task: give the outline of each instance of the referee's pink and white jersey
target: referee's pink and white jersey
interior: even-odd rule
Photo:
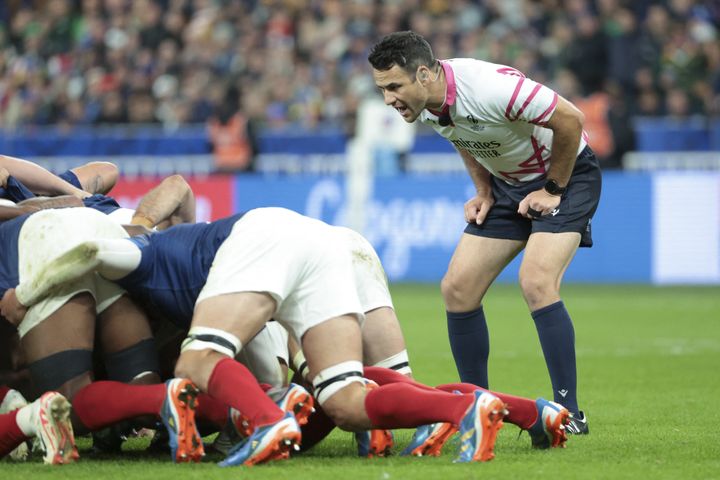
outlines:
[[[551,89],[526,77],[519,71],[510,67],[474,59],[460,58],[441,61],[447,82],[445,103],[441,111],[424,110],[419,119],[446,138],[458,149],[466,150],[492,174],[510,184],[519,184],[537,179],[546,173],[550,166],[551,148],[553,133],[546,125],[558,105],[558,94]],[[584,131],[578,149],[578,154],[587,146],[587,139]],[[440,125],[440,117],[449,115],[451,121],[447,126]]]

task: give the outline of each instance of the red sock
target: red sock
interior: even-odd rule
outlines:
[[[244,365],[230,358],[225,358],[217,363],[209,379],[207,393],[221,402],[234,408],[240,412],[250,420],[254,426],[262,426],[276,422],[282,418],[284,413],[262,390],[254,376]]]
[[[409,384],[421,389],[430,390],[436,390],[431,387],[420,383],[394,370],[382,367],[365,366],[364,369],[364,377],[375,382],[380,386],[395,383],[404,383]]]
[[[24,441],[28,440],[28,439],[16,423],[16,417],[18,410],[4,414],[0,414],[0,458],[2,458],[13,450]]]
[[[209,421],[221,429],[224,427],[227,421],[229,413],[229,407],[222,402],[207,394],[199,394],[198,399],[196,413],[197,418]]]
[[[1,404],[8,392],[9,392],[10,388],[5,385],[0,385],[0,402]]]
[[[116,423],[120,421],[146,415],[158,416],[166,395],[166,384],[140,385],[133,385],[110,381],[98,381],[86,386],[77,393],[73,399],[73,411],[84,425],[91,430],[96,430]]]
[[[535,402],[533,400],[493,391],[489,392],[493,394],[502,400],[507,406],[509,413],[504,419],[507,422],[518,426],[523,429],[527,429],[535,423],[538,414]],[[471,393],[476,390],[488,391],[475,385],[464,383],[457,383],[455,384],[447,384],[438,386],[435,388],[442,390],[451,392],[457,390],[464,394]]]
[[[457,395],[438,390],[423,388],[410,384],[400,382],[382,386],[368,392],[365,401],[365,408],[374,428],[386,429],[399,428],[410,428],[438,422],[447,422],[458,425],[473,400],[472,395]]]

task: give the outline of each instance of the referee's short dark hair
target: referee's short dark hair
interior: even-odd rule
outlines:
[[[388,34],[372,47],[368,57],[369,62],[375,70],[388,70],[397,65],[412,75],[416,73],[419,66],[424,65],[432,69],[437,63],[429,43],[420,35],[412,31],[402,31]]]

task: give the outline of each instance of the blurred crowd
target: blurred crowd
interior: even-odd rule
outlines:
[[[671,0],[344,0],[5,0],[0,3],[0,126],[59,124],[63,126],[138,123],[158,123],[167,128],[219,118],[222,123],[239,111],[258,126],[311,128],[325,121],[351,131],[358,103],[367,95],[379,95],[374,89],[366,57],[368,49],[380,36],[398,30],[412,29],[427,37],[439,58],[468,56],[511,65],[582,105],[589,120],[607,141],[601,153],[611,152],[629,140],[621,138],[632,115],[667,115],[682,118],[699,114],[714,116],[720,112],[720,1]]]

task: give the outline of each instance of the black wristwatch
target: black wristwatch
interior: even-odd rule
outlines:
[[[565,194],[567,190],[567,187],[563,187],[559,186],[557,182],[552,179],[548,179],[544,187],[544,188],[548,194],[556,196],[561,196]]]

